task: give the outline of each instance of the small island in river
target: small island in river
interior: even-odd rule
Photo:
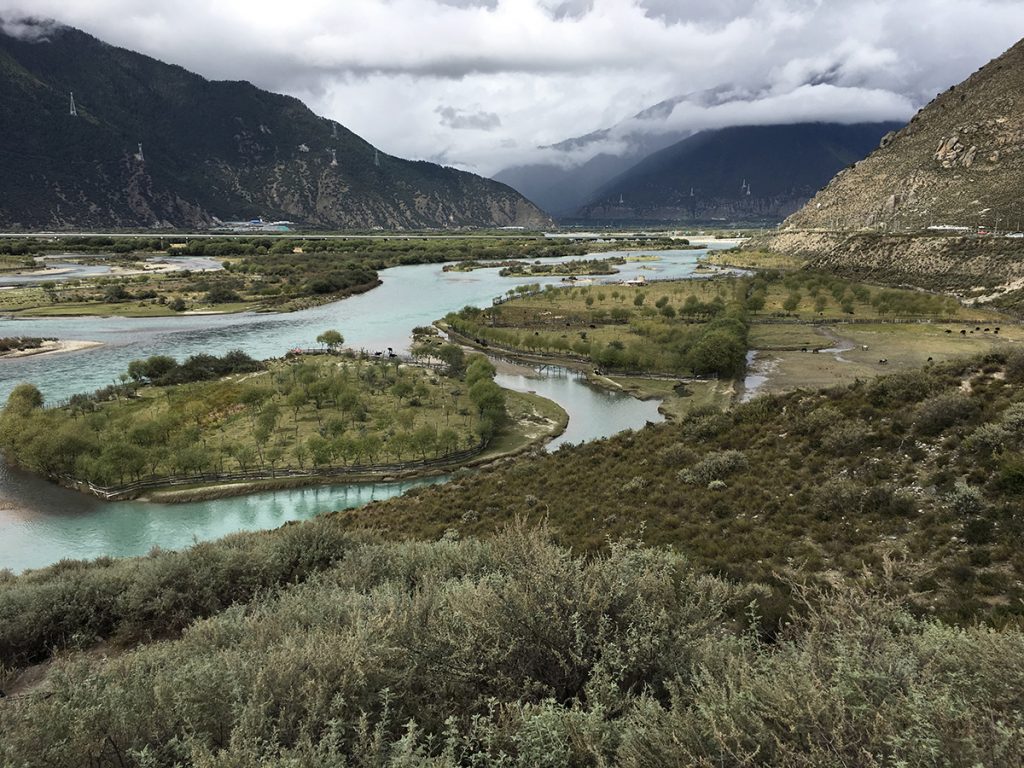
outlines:
[[[52,338],[22,337],[2,337],[0,341],[0,359],[23,357],[44,354],[78,351],[102,346],[101,342],[81,340],[63,340]]]
[[[417,360],[388,353],[376,356],[341,350],[341,335],[330,331],[320,336],[322,346],[314,350],[293,350],[283,359],[256,361],[238,350],[219,357],[198,354],[181,363],[163,355],[135,361],[117,384],[48,408],[35,385],[23,384],[14,389],[0,415],[0,445],[7,460],[54,481],[109,500],[138,497],[176,487],[166,500],[182,501],[212,494],[243,493],[286,485],[402,478],[437,474],[523,450],[562,432],[568,419],[557,405],[534,395],[504,390],[494,382],[494,367],[483,355],[466,358],[461,348],[432,339],[417,345]]]

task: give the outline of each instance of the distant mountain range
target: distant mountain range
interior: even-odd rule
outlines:
[[[546,148],[562,155],[565,161],[514,166],[498,172],[493,178],[515,188],[552,215],[559,216],[574,216],[607,183],[653,153],[695,134],[693,130],[668,128],[664,122],[677,106],[686,102],[698,107],[711,107],[739,96],[733,88],[721,87],[668,99],[643,110],[613,126],[559,142]],[[573,161],[573,155],[578,153],[591,154],[590,158],[582,163]]]
[[[895,123],[872,123],[849,125],[829,123],[809,123],[787,125],[745,126],[704,131],[654,153],[603,186],[575,215],[584,220],[728,222],[777,222],[798,209],[840,169],[865,157],[886,134],[900,127]]]
[[[551,220],[515,190],[492,180],[425,162],[413,162],[386,155],[336,122],[320,118],[294,98],[269,93],[245,82],[212,82],[176,66],[106,44],[78,30],[42,22],[21,22],[18,38],[0,32],[0,224],[5,228],[206,227],[219,220],[284,219],[319,228],[404,228],[513,225],[542,228]]]
[[[867,227],[883,231],[919,229],[929,226],[1011,228],[1024,227],[1024,212],[1021,201],[1024,196],[1024,40],[962,82],[936,97],[880,148],[854,167],[841,172],[822,192],[785,222],[786,229],[818,228],[851,230]]]
[[[550,162],[506,168],[493,177],[515,188],[552,215],[566,220],[635,222],[681,221],[704,222],[724,221],[777,223],[807,201],[840,169],[863,158],[874,149],[885,134],[900,127],[902,123],[886,122],[856,124],[824,123],[731,127],[697,132],[674,124],[671,117],[676,110],[706,111],[722,105],[756,101],[760,95],[727,85],[662,101],[613,126],[546,147],[557,159]]]

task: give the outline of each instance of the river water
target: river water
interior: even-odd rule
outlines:
[[[465,273],[443,272],[440,264],[397,267],[381,272],[382,285],[372,291],[337,302],[289,314],[188,315],[166,318],[53,318],[0,320],[0,336],[31,336],[102,342],[104,346],[86,351],[0,360],[0,402],[18,382],[29,381],[37,385],[49,403],[113,383],[131,360],[163,353],[180,359],[201,352],[217,354],[240,348],[257,358],[282,356],[289,348],[315,346],[316,335],[329,328],[339,329],[352,349],[407,351],[412,328],[426,325],[465,305],[488,306],[493,298],[522,282],[559,283],[559,278],[519,279],[499,277],[497,267]],[[312,487],[188,504],[168,505],[134,501],[107,503],[56,486],[0,464],[0,568],[21,569],[44,566],[62,559],[142,555],[156,545],[170,550],[237,531],[274,528],[290,520],[306,519],[324,511],[353,507],[399,494],[415,485],[438,480]],[[538,371],[535,377],[501,374],[497,381],[504,387],[537,393],[559,403],[570,415],[568,430],[548,447],[594,439],[661,420],[655,401],[643,401],[592,387],[577,374],[557,368]],[[659,262],[627,262],[610,281],[644,275],[648,280],[690,277],[702,250],[658,251]]]

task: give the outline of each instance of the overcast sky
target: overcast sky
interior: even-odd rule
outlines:
[[[387,152],[405,157],[428,159],[489,175],[509,164],[546,159],[551,153],[536,148],[616,124],[663,100],[695,93],[664,119],[638,121],[629,127],[647,131],[822,119],[845,121],[907,119],[924,103],[1024,37],[1024,1],[1013,0],[290,0],[0,0],[0,12],[52,17],[104,39],[218,79],[244,79],[271,90],[299,96],[317,113],[336,119]]]

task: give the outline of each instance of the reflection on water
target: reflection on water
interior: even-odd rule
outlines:
[[[218,538],[233,532],[275,528],[288,521],[308,519],[324,511],[351,508],[399,495],[414,486],[445,481],[445,476],[397,483],[352,484],[344,486],[322,486],[262,493],[207,502],[176,504],[158,504],[143,502],[108,503],[42,482],[31,476],[3,467],[0,474],[6,495],[0,513],[0,565],[16,571],[46,565],[62,559],[90,559],[104,555],[129,556],[144,555],[155,546],[176,550],[200,541]]]

